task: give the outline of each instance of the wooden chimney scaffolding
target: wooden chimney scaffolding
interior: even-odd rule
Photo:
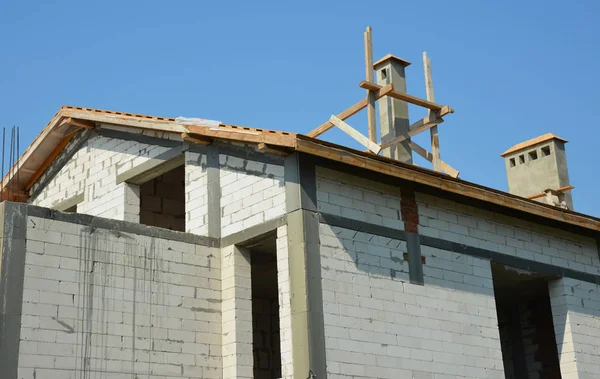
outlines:
[[[434,171],[443,172],[453,177],[458,177],[459,172],[440,158],[440,147],[437,126],[443,122],[444,116],[455,111],[449,106],[443,106],[434,102],[434,95],[431,71],[431,63],[425,51],[423,55],[427,100],[416,97],[403,92],[395,91],[392,83],[382,86],[374,83],[374,76],[371,27],[367,27],[364,37],[365,49],[366,80],[359,83],[360,87],[366,89],[367,97],[336,115],[332,115],[328,121],[322,124],[307,134],[310,137],[317,137],[336,126],[365,147],[374,154],[379,154],[382,150],[398,144],[426,130],[430,130],[431,144],[431,152],[411,140],[409,145],[413,151],[432,163]],[[375,103],[384,96],[388,96],[409,103],[426,108],[429,114],[422,119],[410,125],[408,133],[396,137],[391,140],[377,143],[377,130],[375,108]],[[344,121],[365,108],[368,112],[368,138]]]

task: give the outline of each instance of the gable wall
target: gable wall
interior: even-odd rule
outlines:
[[[127,193],[130,189],[126,183],[116,184],[116,175],[142,163],[168,150],[168,147],[139,142],[94,135],[88,140],[58,172],[45,185],[41,192],[30,201],[31,204],[53,208],[61,202],[74,196],[84,193],[84,201],[78,205],[78,212],[112,219],[125,220],[129,210],[126,204]],[[47,179],[43,174],[37,185],[33,187],[33,192],[38,191],[38,186]]]

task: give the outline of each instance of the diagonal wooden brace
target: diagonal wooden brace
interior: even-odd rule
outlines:
[[[379,145],[375,143],[345,122],[334,115],[331,115],[330,122],[339,128],[361,144],[366,147],[375,154],[379,153],[381,149]]]
[[[412,150],[430,162],[433,162],[433,155],[428,151],[416,143],[412,141],[409,143]],[[459,171],[458,171],[446,163],[444,161],[440,160],[441,169],[449,175],[455,178],[459,176]]]
[[[365,98],[350,107],[337,115],[335,116],[341,120],[345,120],[365,108],[369,103],[367,98]],[[306,135],[310,137],[314,138],[322,134],[335,126],[330,122],[332,121],[327,121],[307,134]],[[374,90],[375,100],[377,100],[393,91],[393,87],[391,83],[383,87],[379,87],[378,89]]]

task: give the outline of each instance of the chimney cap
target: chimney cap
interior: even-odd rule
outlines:
[[[387,54],[382,58],[377,61],[373,64],[373,68],[376,69],[376,67],[389,60],[396,60],[398,61],[405,67],[409,66],[411,63],[398,57],[391,54]]]
[[[520,143],[515,145],[504,152],[500,156],[504,157],[514,152],[522,150],[532,146],[538,144],[551,140],[556,139],[563,142],[568,142],[567,140],[557,136],[552,133],[547,133],[542,135]]]

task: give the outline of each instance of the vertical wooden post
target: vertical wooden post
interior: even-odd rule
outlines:
[[[441,170],[440,148],[439,144],[438,129],[437,125],[430,129],[430,133],[432,150],[432,161],[434,170],[440,172]],[[435,101],[434,91],[433,86],[431,68],[431,64],[426,52],[423,52],[424,71],[425,75],[426,88],[426,92],[427,100],[433,102]],[[428,113],[431,120],[435,115],[434,111],[429,110]]]
[[[368,103],[367,107],[368,115],[368,136],[370,140],[376,143],[377,139],[376,112],[375,114],[375,95],[373,91],[367,90],[367,97]],[[366,80],[369,82],[374,83],[373,64],[372,41],[371,28],[369,25],[364,34],[365,52]]]

